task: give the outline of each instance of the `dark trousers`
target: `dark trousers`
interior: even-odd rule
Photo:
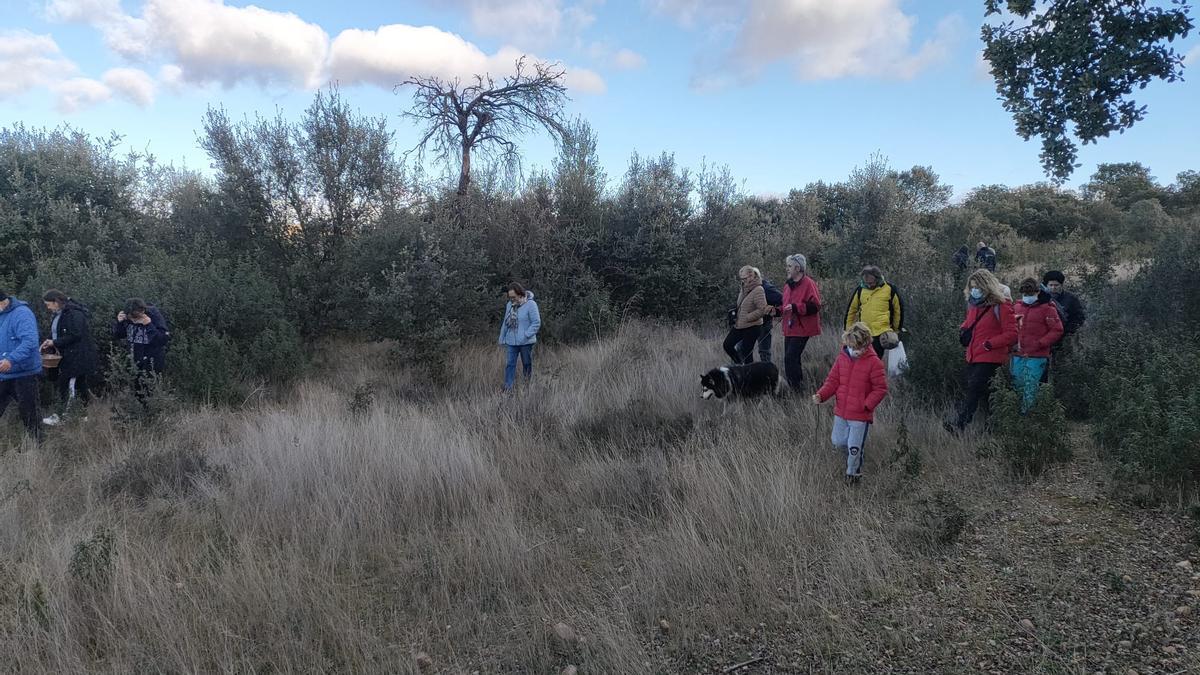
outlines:
[[[879,336],[875,336],[872,340],[872,347],[876,353],[879,358],[883,359],[884,357],[885,350],[882,345]]]
[[[65,413],[74,398],[79,404],[87,404],[90,399],[90,390],[87,374],[81,374],[74,377],[64,377],[60,374],[55,384],[59,397],[60,412]]]
[[[795,391],[799,391],[803,385],[804,378],[802,366],[802,356],[806,347],[809,337],[801,337],[785,336],[784,365],[784,374],[790,388]]]
[[[723,342],[723,348],[734,364],[747,364],[753,362],[753,352],[760,330],[762,326],[753,326],[741,329],[732,329]]]
[[[773,323],[764,323],[760,330],[757,345],[760,362],[768,363],[772,362],[773,330]]]
[[[28,433],[36,439],[41,439],[41,423],[39,409],[39,375],[30,375],[24,377],[0,380],[0,417],[13,399],[17,402],[20,417]]]
[[[981,406],[986,416],[990,410],[990,382],[1001,364],[989,363],[974,363],[967,365],[965,372],[965,394],[957,416],[956,426],[961,429],[966,427],[973,419],[977,408]]]

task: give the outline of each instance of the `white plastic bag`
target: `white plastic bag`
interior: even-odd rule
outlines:
[[[908,365],[907,358],[903,342],[900,342],[896,347],[887,351],[887,376],[894,377],[901,375]]]

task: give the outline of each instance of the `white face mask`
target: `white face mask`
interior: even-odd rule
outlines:
[[[857,349],[849,348],[849,354],[854,358],[860,358],[865,354],[866,350],[864,349]]]
[[[1022,297],[1022,301],[1027,305],[1032,305],[1036,303],[1038,296],[1034,295],[1027,295]]]
[[[979,300],[983,298],[984,294],[982,289],[978,288],[971,288],[970,293],[971,298],[975,300]]]

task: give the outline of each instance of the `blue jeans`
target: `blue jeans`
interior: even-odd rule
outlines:
[[[1047,371],[1048,358],[1042,357],[1028,357],[1012,356],[1010,366],[1014,387],[1023,396],[1021,410],[1022,414],[1026,413],[1033,406],[1043,374]]]
[[[524,379],[527,381],[531,378],[532,372],[532,358],[533,344],[516,345],[506,345],[507,353],[504,386],[504,390],[511,390],[515,384],[516,367],[518,356],[521,358]]]

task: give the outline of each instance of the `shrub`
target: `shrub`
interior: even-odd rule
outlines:
[[[157,496],[178,498],[191,494],[199,481],[223,482],[227,476],[227,471],[224,467],[211,463],[205,455],[194,449],[176,448],[158,452],[136,452],[115,466],[102,480],[100,486],[101,493],[107,498],[125,496],[140,504],[144,504],[151,498]]]
[[[1054,398],[1052,388],[1045,384],[1040,387],[1032,407],[1025,414],[1021,414],[1022,396],[1014,388],[1010,378],[1004,374],[994,378],[991,404],[994,451],[1015,475],[1027,477],[1038,477],[1052,464],[1068,461],[1072,457],[1069,433],[1062,405]]]

